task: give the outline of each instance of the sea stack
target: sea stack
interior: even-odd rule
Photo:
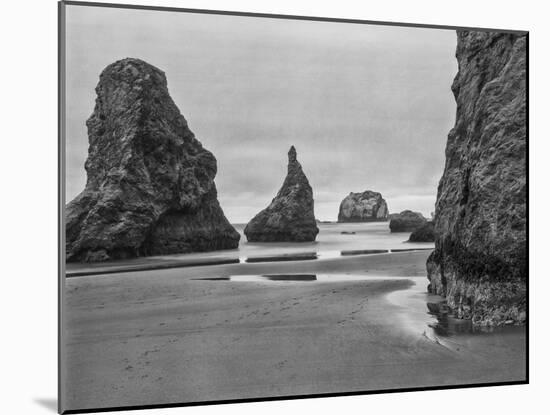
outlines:
[[[244,232],[249,242],[309,242],[314,241],[319,231],[315,221],[313,194],[312,189],[297,159],[296,149],[292,145],[288,153],[288,173],[281,188],[269,206],[257,214],[245,227]]]
[[[434,229],[434,225],[433,221],[427,221],[420,227],[414,230],[410,235],[408,242],[434,242],[435,240]]]
[[[216,160],[212,153],[205,149],[190,130],[185,119],[169,95],[165,73],[142,60],[126,58],[107,66],[101,74],[96,90],[97,96],[94,110],[87,122],[89,146],[85,168],[87,172],[87,182],[84,190],[66,206],[66,247],[67,261],[101,261],[150,255],[237,248],[240,235],[228,222],[218,202],[214,180],[217,170]]]
[[[439,184],[435,216],[435,250],[427,260],[429,291],[445,296],[449,307],[458,317],[469,318],[477,325],[517,324],[526,322],[526,290],[527,272],[526,227],[527,202],[526,163],[526,36],[519,34],[473,31],[458,31],[457,57],[459,69],[452,86],[457,105],[456,124],[448,135],[445,170]]]
[[[389,225],[391,232],[413,232],[426,224],[427,220],[422,214],[418,212],[414,212],[410,210],[405,210],[398,214],[394,214],[390,215],[391,219]]]
[[[340,205],[338,217],[338,222],[363,222],[386,221],[388,220],[388,208],[386,202],[380,193],[369,190],[367,190],[361,193],[351,193],[343,199]]]

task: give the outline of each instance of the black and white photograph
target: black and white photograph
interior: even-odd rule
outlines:
[[[106,6],[67,1],[60,3],[60,268],[59,409],[63,412],[312,397],[494,385],[511,385],[528,383],[528,31],[492,29],[170,9]]]

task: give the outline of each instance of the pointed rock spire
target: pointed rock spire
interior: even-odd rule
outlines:
[[[297,155],[295,147],[292,145],[289,150],[288,154],[289,164],[294,163],[292,162],[297,162]]]
[[[257,214],[246,226],[244,232],[249,242],[303,242],[314,241],[318,232],[314,214],[314,205],[312,189],[297,159],[296,149],[291,145],[288,154],[288,173],[281,188],[269,206]]]

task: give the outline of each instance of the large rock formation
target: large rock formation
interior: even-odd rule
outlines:
[[[293,145],[288,152],[288,173],[281,188],[269,206],[257,214],[245,227],[244,232],[249,242],[305,242],[314,241],[319,230],[316,224],[314,213],[314,205],[312,189],[297,158],[295,149]]]
[[[237,248],[240,234],[228,223],[218,202],[214,180],[217,170],[215,157],[201,145],[189,129],[186,121],[169,95],[165,76],[162,71],[139,59],[124,59],[107,66],[101,74],[96,90],[97,96],[94,110],[87,122],[89,141],[89,151],[86,163],[87,181],[85,188],[66,208],[66,252],[68,261],[98,261],[155,254],[164,254]]]
[[[435,242],[434,225],[433,221],[428,221],[423,225],[415,230],[411,233],[408,242]]]
[[[343,199],[340,205],[338,217],[338,222],[361,222],[384,221],[388,221],[388,210],[386,202],[380,193],[368,190],[361,193],[351,193]]]
[[[391,232],[412,232],[426,224],[427,221],[421,213],[408,210],[405,210],[396,215],[392,214],[391,219],[389,225]]]
[[[430,291],[445,296],[450,307],[459,317],[472,318],[475,325],[497,325],[505,323],[523,323],[526,319],[526,282],[527,278],[526,223],[527,208],[526,203],[526,36],[518,34],[472,31],[459,31],[456,55],[460,69],[451,87],[457,103],[456,124],[448,135],[445,170],[439,184],[435,215],[436,247],[427,264]]]

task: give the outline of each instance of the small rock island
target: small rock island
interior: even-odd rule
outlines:
[[[359,193],[350,192],[350,194],[343,199],[340,205],[338,217],[338,222],[363,222],[388,221],[388,208],[385,200],[380,193],[369,190]]]
[[[390,215],[391,220],[389,226],[391,232],[413,232],[427,223],[427,219],[419,212],[414,212],[410,210],[405,210],[398,214],[394,214]]]
[[[244,232],[249,242],[314,242],[319,231],[314,214],[314,204],[312,188],[297,159],[296,149],[292,145],[288,153],[288,170],[287,175],[281,188],[269,206],[260,212],[246,225]]]
[[[408,241],[411,242],[435,242],[434,225],[433,221],[427,221],[424,225],[414,230],[411,234]]]
[[[66,251],[67,261],[91,262],[151,255],[181,253],[237,248],[240,236],[227,220],[219,204],[214,179],[217,172],[217,162],[213,154],[204,148],[188,127],[187,122],[169,95],[165,74],[157,68],[139,59],[126,58],[109,65],[102,72],[96,90],[97,96],[94,111],[87,121],[89,148],[86,162],[87,182],[84,190],[66,206]]]

